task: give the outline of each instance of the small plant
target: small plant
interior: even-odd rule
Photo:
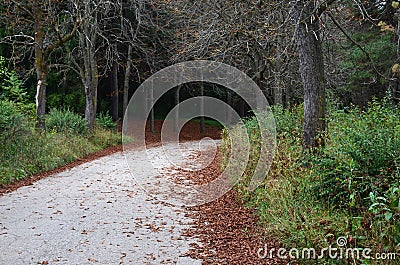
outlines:
[[[368,207],[367,199],[370,193],[383,194],[394,183],[399,181],[395,174],[400,162],[400,113],[399,109],[374,101],[370,105],[367,110],[363,111],[355,108],[348,113],[337,111],[331,114],[330,119],[328,143],[322,155],[313,158],[316,173],[320,179],[315,188],[317,195],[331,206],[338,208],[347,208],[351,211],[362,211]]]
[[[3,146],[9,142],[13,142],[23,134],[29,131],[29,119],[23,114],[19,111],[15,103],[8,100],[0,100],[0,138]]]
[[[378,196],[371,192],[370,195],[371,205],[368,210],[373,213],[372,218],[372,223],[377,232],[379,230],[379,238],[385,247],[385,251],[396,249],[400,246],[400,186],[392,186],[385,192],[383,196]]]
[[[302,109],[300,105],[289,111],[278,107],[274,107],[278,145],[270,170],[263,184],[251,193],[242,187],[247,187],[248,176],[252,174],[259,151],[258,147],[260,139],[257,124],[253,119],[246,120],[245,124],[250,136],[251,149],[249,162],[245,172],[245,176],[236,187],[242,200],[251,208],[256,209],[265,230],[274,235],[284,247],[312,247],[321,249],[331,244],[336,238],[345,236],[354,239],[355,246],[371,248],[376,251],[385,250],[392,252],[400,248],[400,188],[399,184],[400,170],[400,110],[384,102],[373,101],[365,111],[355,108],[351,108],[345,111],[331,109],[329,113],[329,124],[326,136],[326,148],[312,157],[302,152]],[[225,161],[229,155],[229,139],[240,139],[234,129],[230,135],[224,130],[222,150]],[[317,264],[342,264],[341,261],[330,260],[325,262],[321,260]],[[377,263],[358,260],[355,264],[381,264]],[[234,141],[235,145],[242,146],[246,142]],[[300,264],[315,264],[312,260]],[[304,160],[311,162],[304,166]]]
[[[15,71],[10,70],[6,67],[5,58],[0,56],[0,100],[7,100],[13,102],[18,111],[25,113],[29,113],[33,115],[34,111],[35,104],[30,102],[29,103],[29,98],[28,94],[26,90],[23,86],[23,82],[20,79]]]
[[[96,118],[96,124],[101,127],[106,129],[110,129],[115,130],[117,127],[116,121],[115,123],[112,118],[108,113],[100,112]]]
[[[88,131],[86,121],[79,115],[73,112],[67,108],[62,110],[54,109],[50,111],[46,118],[46,122],[47,128],[49,132],[65,133],[70,134],[86,134]]]

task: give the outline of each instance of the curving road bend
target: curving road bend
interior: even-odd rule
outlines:
[[[72,169],[41,180],[30,186],[23,187],[13,192],[0,197],[0,264],[150,264],[201,264],[200,260],[194,260],[184,255],[190,248],[189,243],[196,243],[193,238],[186,238],[181,235],[193,220],[185,216],[185,209],[168,205],[154,199],[143,191],[135,182],[121,152],[80,165]],[[198,149],[198,141],[185,143],[187,154]],[[157,153],[166,146],[149,149]]]

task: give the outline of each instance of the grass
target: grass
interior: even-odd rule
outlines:
[[[79,135],[69,135],[61,133],[40,133],[32,131],[28,134],[22,135],[18,140],[6,146],[1,157],[0,164],[0,184],[7,184],[12,182],[37,173],[50,170],[69,163],[79,158],[103,149],[109,146],[116,145],[121,143],[120,135],[114,132],[106,130],[101,128],[97,128],[92,135],[83,136]]]
[[[117,145],[121,143],[121,135],[114,130],[109,130],[98,126],[91,134],[85,130],[76,130],[77,123],[81,123],[82,119],[79,115],[66,111],[68,115],[64,115],[59,111],[49,115],[52,126],[47,132],[42,132],[34,130],[34,122],[27,116],[19,112],[15,105],[9,102],[0,101],[0,141],[2,144],[2,153],[0,159],[0,184],[8,184],[14,181],[22,179],[30,175],[53,169],[71,162],[79,158],[103,149],[109,146]],[[62,118],[65,122],[59,122]],[[71,120],[71,126],[67,124]]]
[[[393,154],[393,161],[399,159],[396,148],[399,138],[399,110],[373,102],[367,111],[353,110],[346,114],[333,110],[330,114],[327,148],[314,157],[306,156],[302,151],[302,106],[298,106],[289,111],[281,108],[274,108],[278,141],[276,153],[269,172],[263,184],[252,192],[248,191],[247,186],[259,155],[258,147],[260,139],[255,120],[250,118],[244,122],[250,134],[251,156],[243,178],[236,187],[242,199],[246,202],[248,207],[255,209],[260,218],[262,227],[271,235],[275,236],[284,248],[313,248],[320,250],[331,245],[335,248],[338,237],[347,237],[350,247],[367,247],[377,252],[388,253],[397,252],[400,248],[398,241],[399,233],[400,191],[395,187],[399,185],[398,165],[395,163],[389,164],[384,168],[379,168],[379,172],[374,176],[368,168],[377,167],[377,162]],[[363,180],[369,180],[362,182],[357,178],[352,183],[351,190],[343,189],[347,200],[343,201],[344,207],[331,203],[331,198],[323,197],[316,187],[330,179],[336,181],[341,176],[345,176],[347,182],[353,175],[345,170],[337,171],[336,168],[350,165],[354,167],[357,161],[364,163],[363,157],[372,156],[371,162],[363,165]],[[299,264],[392,264],[387,261],[367,260],[345,260],[323,259],[321,260],[301,260]],[[331,159],[326,163],[326,158],[337,157],[339,152],[343,157],[354,153],[358,156],[339,160]],[[380,152],[372,152],[370,148],[358,148],[361,143],[367,146],[371,145]],[[230,138],[238,137],[224,133],[223,142],[228,144]],[[373,193],[372,199],[366,197],[369,188],[373,192],[379,189],[382,193]],[[340,188],[340,182],[324,188],[334,190]],[[228,148],[221,148],[226,158],[229,154]],[[353,194],[363,199],[357,201],[351,200]],[[390,179],[392,183],[378,181],[383,179]],[[343,175],[331,175],[332,172],[338,172]],[[243,145],[241,141],[236,141],[235,145]],[[380,189],[375,188],[381,183]],[[375,126],[365,126],[373,123]]]

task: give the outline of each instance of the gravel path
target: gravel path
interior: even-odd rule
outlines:
[[[145,264],[201,264],[200,261],[183,256],[194,239],[180,236],[193,220],[187,217],[184,209],[167,205],[152,198],[139,188],[129,171],[123,153],[117,153],[81,165],[72,169],[38,181],[31,186],[23,187],[13,192],[0,197],[0,264]],[[198,148],[198,141],[185,143],[186,152]],[[149,151],[158,153],[162,147],[154,147]]]

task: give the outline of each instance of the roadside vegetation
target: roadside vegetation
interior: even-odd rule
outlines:
[[[314,248],[321,249],[330,245],[334,247],[339,237],[346,237],[349,247],[370,248],[377,253],[397,252],[400,245],[400,154],[400,109],[384,100],[383,102],[374,101],[364,109],[353,107],[344,110],[330,109],[328,117],[329,122],[326,137],[326,147],[318,149],[311,153],[304,153],[302,147],[302,128],[303,106],[298,104],[290,110],[279,107],[273,108],[277,129],[277,150],[269,173],[263,184],[253,192],[248,192],[246,180],[250,178],[255,162],[258,158],[257,147],[260,141],[259,133],[254,133],[257,124],[255,118],[245,121],[246,127],[253,132],[250,137],[252,148],[252,156],[242,182],[237,185],[238,191],[249,207],[256,209],[264,228],[278,239],[285,248]],[[366,260],[348,261],[347,260],[319,260],[317,264],[344,264],[349,261],[353,264],[376,264]],[[225,135],[224,142],[229,139]],[[309,264],[316,264],[314,260]]]
[[[2,81],[0,85],[1,90],[0,103],[0,142],[1,146],[0,167],[0,184],[7,184],[33,174],[53,169],[73,161],[79,158],[107,147],[121,143],[121,137],[116,130],[116,125],[108,115],[100,114],[97,118],[97,127],[90,133],[84,118],[68,109],[52,109],[46,117],[47,131],[35,130],[34,105],[27,100],[26,92],[15,73],[6,69],[4,64],[0,64]]]

